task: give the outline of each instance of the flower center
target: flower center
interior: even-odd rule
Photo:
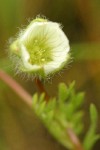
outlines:
[[[52,61],[52,56],[51,51],[52,49],[47,42],[46,39],[37,38],[33,38],[35,39],[32,39],[26,43],[25,44],[27,50],[28,50],[30,57],[29,61],[32,65],[37,64],[38,65],[42,65],[48,62]]]

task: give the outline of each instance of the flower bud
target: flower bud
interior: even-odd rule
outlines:
[[[10,47],[10,52],[14,54],[18,59],[17,58],[18,64],[17,69],[21,72],[29,73],[35,75],[39,76],[39,77],[43,78],[54,73],[55,73],[63,68],[66,63],[67,62],[68,62],[69,57],[69,53],[68,53],[70,48],[68,39],[62,30],[59,23],[52,22],[42,18],[36,18],[28,25],[26,29],[21,32],[16,40],[16,41],[13,42]]]

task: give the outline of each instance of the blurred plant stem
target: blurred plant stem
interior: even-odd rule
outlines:
[[[0,79],[4,81],[10,88],[14,90],[14,92],[18,95],[30,106],[32,106],[32,98],[30,94],[26,91],[24,91],[26,90],[22,88],[21,85],[20,85],[13,79],[7,74],[3,71],[1,69],[0,72]],[[41,93],[45,93],[45,97],[47,101],[49,99],[49,97],[42,83],[39,79],[35,79],[35,83],[38,89]]]
[[[25,100],[23,101],[29,105],[27,106],[30,106],[31,108],[32,104],[32,98],[30,94],[21,87],[21,85],[20,85],[13,79],[7,74],[3,71],[1,69],[0,71],[0,79],[8,85],[19,97],[21,97],[22,100]]]

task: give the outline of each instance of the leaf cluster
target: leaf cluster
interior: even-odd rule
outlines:
[[[75,91],[75,87],[74,89],[75,82],[73,82],[67,87],[64,83],[60,83],[59,86],[58,93],[58,97],[56,98],[51,98],[47,103],[45,99],[45,95],[43,92],[39,97],[37,93],[33,95],[33,107],[36,113],[42,121],[50,133],[62,144],[67,148],[69,149],[73,149],[73,144],[67,132],[67,129],[72,129],[74,133],[78,136],[83,133],[84,128],[83,117],[84,111],[82,110],[82,106],[84,99],[84,94],[83,92],[77,93]],[[91,149],[96,141],[99,137],[100,136],[96,135],[97,116],[97,112],[95,106],[92,104],[90,107],[90,112],[91,124],[89,129],[83,141],[83,146],[85,150],[91,150]]]

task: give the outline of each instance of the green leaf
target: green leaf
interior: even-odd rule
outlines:
[[[69,86],[67,89],[67,99],[68,97],[69,101],[73,101],[72,100],[76,95],[75,96],[75,91],[74,87],[75,85],[75,81],[73,81]]]
[[[44,117],[43,121],[45,121],[46,126],[49,126],[53,120],[54,115],[54,111],[52,110],[50,111],[46,114],[45,112],[43,115],[43,119]]]
[[[81,123],[81,120],[83,116],[83,111],[79,111],[77,112],[72,116],[72,120],[75,125],[77,125],[80,121]]]
[[[39,103],[42,103],[44,101],[45,97],[45,93],[42,93],[39,98]]]
[[[36,92],[33,97],[33,107],[34,109],[37,104],[38,100],[38,94]]]
[[[66,108],[66,117],[68,121],[71,121],[72,119],[72,117],[74,113],[74,108],[72,104],[73,103],[69,103]]]
[[[46,106],[45,112],[47,113],[48,112],[55,109],[55,108],[57,104],[57,102],[55,98],[53,98],[49,100]]]
[[[64,83],[60,83],[59,86],[59,93],[58,91],[59,95],[58,93],[59,101],[65,101],[67,98],[67,88],[65,84]]]
[[[90,107],[90,116],[91,122],[95,129],[96,125],[98,118],[98,113],[96,108],[94,104],[91,104]]]
[[[83,103],[84,97],[84,93],[82,92],[78,93],[73,99],[73,104],[75,109],[79,108]]]
[[[83,143],[85,150],[91,150],[93,146],[100,136],[96,134],[97,121],[98,115],[96,108],[93,103],[92,105],[91,103],[90,108],[90,121],[91,119],[90,127],[88,131],[84,140],[84,143]]]
[[[37,114],[43,122],[45,126],[52,135],[61,143],[67,148],[71,150],[72,148],[73,150],[73,143],[71,142],[69,137],[67,133],[67,128],[72,128],[72,129],[76,135],[77,136],[82,133],[84,126],[82,119],[84,113],[82,109],[80,108],[83,103],[84,98],[84,94],[85,93],[81,92],[77,94],[75,92],[75,87],[74,89],[75,82],[72,82],[68,87],[63,83],[62,82],[59,86],[58,96],[58,100],[55,98],[51,98],[47,103],[45,100],[45,96],[46,95],[42,94],[38,97],[38,96],[36,93],[33,97],[33,107]],[[96,135],[96,129],[98,114],[96,109],[94,105],[92,104],[90,107],[90,115],[91,123],[90,128],[87,133],[83,144],[85,150],[90,150],[99,137],[99,135]]]
[[[43,101],[40,105],[38,110],[38,114],[41,115],[43,113],[46,106],[46,101]]]
[[[82,132],[84,128],[83,122],[81,122],[81,123],[77,125],[74,129],[74,133],[75,132],[77,136],[82,133]]]

